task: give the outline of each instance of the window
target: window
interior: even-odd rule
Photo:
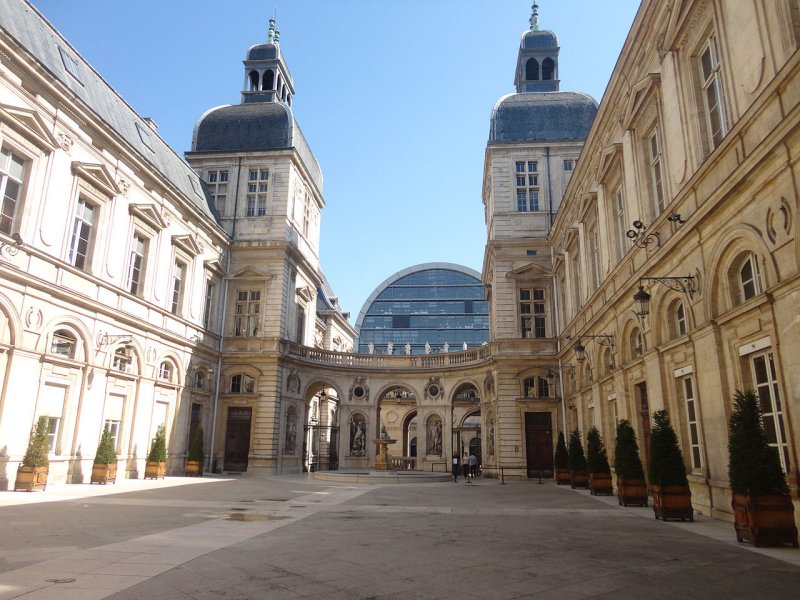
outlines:
[[[128,279],[128,283],[127,287],[129,292],[134,295],[141,295],[143,288],[143,278],[147,243],[147,239],[136,232],[133,237],[132,246],[129,260]]]
[[[687,422],[691,454],[692,468],[697,470],[702,468],[702,456],[700,439],[698,421],[697,407],[694,392],[693,381],[691,377],[687,377],[680,380],[686,406],[687,416]]]
[[[521,336],[524,338],[542,338],[546,337],[546,316],[545,293],[544,289],[538,288],[524,289],[519,290],[519,308],[521,328]]]
[[[0,232],[10,235],[13,231],[21,198],[25,168],[25,160],[4,147],[0,152],[0,195],[3,203],[0,207]]]
[[[246,216],[250,217],[266,215],[267,199],[269,172],[267,169],[250,169],[248,179],[248,191],[246,203]]]
[[[207,280],[204,301],[203,324],[206,329],[209,329],[215,286],[211,280]]]
[[[572,160],[564,160],[563,163],[563,168],[565,172],[569,172],[573,171],[574,165],[574,161]]]
[[[168,361],[164,361],[160,364],[158,374],[158,378],[165,381],[172,381],[173,376],[174,372],[174,368],[172,363]]]
[[[627,251],[628,247],[627,228],[626,223],[624,201],[621,185],[615,192],[615,211],[617,234],[618,252],[620,261]]]
[[[104,422],[104,430],[107,429],[110,431],[113,442],[114,448],[117,448],[118,437],[120,424],[120,420],[106,419]]]
[[[789,472],[790,464],[789,454],[780,395],[773,353],[769,351],[751,356],[751,364],[753,380],[759,402],[764,429],[770,446],[777,448],[785,472]]]
[[[721,72],[716,38],[713,34],[706,43],[701,53],[699,64],[706,124],[710,149],[716,148],[721,142],[726,133],[726,120],[723,102],[723,92],[721,80]]]
[[[79,197],[76,208],[72,228],[68,259],[71,264],[80,269],[88,268],[88,262],[90,246],[92,240],[96,207],[90,203],[83,197]]]
[[[50,346],[50,354],[72,359],[75,358],[75,354],[77,343],[76,337],[68,331],[64,330],[58,330],[53,335]]]
[[[254,378],[248,375],[240,373],[232,376],[230,383],[230,393],[237,394],[250,394],[254,393]]]
[[[214,204],[221,216],[225,211],[225,207],[227,196],[228,174],[228,170],[210,170],[207,174],[207,182]]]
[[[257,336],[259,332],[260,300],[260,291],[238,291],[235,309],[235,314],[234,335],[239,336],[248,337]]]
[[[762,290],[757,255],[753,253],[749,253],[743,260],[738,271],[738,278],[739,290],[741,302],[746,301],[760,294]]]
[[[540,210],[539,196],[538,167],[538,161],[517,161],[515,168],[516,172],[517,212],[536,211]]]
[[[48,428],[47,430],[48,448],[49,453],[54,454],[56,451],[56,446],[58,438],[60,419],[59,417],[46,416]]]
[[[172,292],[171,305],[171,312],[176,315],[180,314],[180,310],[182,302],[186,267],[182,262],[176,261],[174,266]]]
[[[659,137],[657,131],[653,131],[648,138],[650,173],[653,197],[655,205],[656,215],[661,214],[665,207],[665,197],[663,179],[663,172],[661,148]]]

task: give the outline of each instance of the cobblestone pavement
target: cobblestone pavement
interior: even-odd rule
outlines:
[[[163,600],[214,599],[389,599],[634,598],[800,598],[800,551],[788,548],[757,549],[736,542],[732,524],[700,517],[693,523],[663,523],[654,519],[652,509],[618,507],[615,498],[593,498],[586,492],[529,481],[501,484],[495,480],[449,483],[378,485],[322,483],[306,477],[171,479],[163,481],[123,481],[115,486],[50,486],[44,494],[0,492],[0,598],[83,600],[105,598]]]

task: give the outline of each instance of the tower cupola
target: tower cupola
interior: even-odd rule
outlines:
[[[539,29],[539,6],[534,0],[530,21],[530,29],[522,34],[517,64],[515,79],[515,85],[517,93],[530,92],[542,92],[559,91],[558,60],[559,48],[557,36],[553,31]]]
[[[293,80],[280,51],[280,32],[276,25],[276,20],[274,16],[270,18],[266,44],[255,45],[248,49],[244,62],[245,76],[242,98],[242,103],[267,102],[283,102],[291,106],[294,93]]]

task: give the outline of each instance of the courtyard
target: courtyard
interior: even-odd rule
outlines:
[[[420,484],[330,484],[299,475],[267,478],[170,478],[158,481],[125,480],[111,486],[52,485],[43,493],[0,492],[0,598],[83,600],[105,598],[167,600],[212,599],[275,599],[528,598],[796,598],[800,585],[800,552],[789,548],[756,549],[736,542],[731,524],[698,515],[694,523],[663,523],[654,519],[650,508],[619,508],[615,497],[602,498],[537,480],[501,483],[494,479]]]

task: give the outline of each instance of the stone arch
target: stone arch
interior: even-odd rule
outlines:
[[[746,224],[739,224],[726,229],[712,249],[706,272],[711,274],[706,280],[703,289],[710,312],[708,318],[715,318],[733,308],[730,286],[729,275],[730,268],[740,255],[747,252],[754,252],[759,260],[761,283],[764,291],[779,283],[779,273],[773,257],[760,233],[756,228]]]

